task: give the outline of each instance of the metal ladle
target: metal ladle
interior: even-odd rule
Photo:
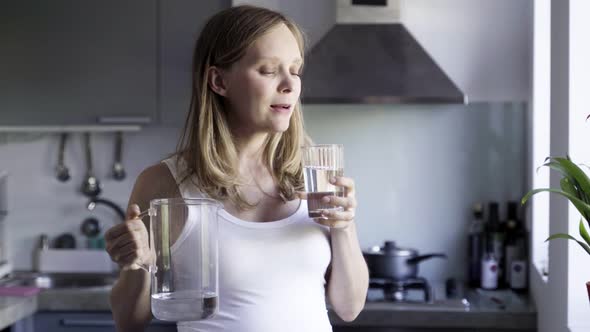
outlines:
[[[56,176],[59,181],[64,182],[68,181],[70,179],[70,175],[69,170],[65,164],[64,161],[65,146],[68,135],[67,133],[61,133],[60,138],[60,142],[58,156],[58,163],[56,167]]]
[[[84,133],[85,148],[86,156],[87,167],[87,171],[85,179],[82,184],[82,191],[86,196],[90,197],[94,197],[98,196],[101,192],[101,186],[99,180],[94,176],[92,162],[92,156],[90,142],[90,133]]]
[[[112,169],[112,175],[114,179],[120,181],[126,178],[126,174],[125,170],[122,164],[122,145],[123,143],[122,132],[117,132],[115,138],[115,160]]]

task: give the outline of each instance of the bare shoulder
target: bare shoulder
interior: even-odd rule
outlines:
[[[158,163],[144,169],[137,178],[130,197],[129,204],[138,204],[142,210],[149,205],[149,201],[156,198],[175,197],[179,197],[180,195],[177,184],[168,167],[163,163]]]
[[[145,181],[156,182],[157,184],[166,186],[175,185],[175,181],[168,167],[162,162],[155,164],[150,166],[143,170],[138,177],[138,181]]]

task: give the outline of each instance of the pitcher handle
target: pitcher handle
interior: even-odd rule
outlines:
[[[141,220],[147,216],[156,216],[156,209],[155,209],[151,207],[143,211],[138,215],[134,218]],[[156,267],[149,264],[141,263],[135,263],[138,267],[147,272],[150,274],[155,273],[157,268]],[[129,267],[125,267],[124,270],[133,270]]]
[[[140,219],[140,220],[147,216],[153,217],[151,216],[156,216],[156,209],[150,207],[145,210],[141,212],[140,213],[136,218],[136,219]]]

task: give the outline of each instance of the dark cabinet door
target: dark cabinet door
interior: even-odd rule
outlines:
[[[127,122],[132,123],[144,123],[154,120],[157,114],[156,103],[156,74],[157,0],[125,0],[82,1],[74,0],[46,1],[8,0],[0,3],[0,125],[65,125]]]
[[[161,120],[164,125],[179,127],[183,125],[189,110],[192,84],[192,58],[196,42],[200,32],[207,19],[212,15],[230,5],[230,1],[224,0],[205,1],[183,0],[167,0],[160,3],[160,34],[161,38],[160,55],[160,100]]]
[[[75,331],[96,332],[110,332],[115,331],[115,324],[110,312],[40,312],[34,315],[34,332],[71,332]],[[176,332],[176,323],[165,322],[154,320],[145,331],[148,332]]]

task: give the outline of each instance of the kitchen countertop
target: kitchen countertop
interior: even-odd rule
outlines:
[[[536,310],[527,297],[515,294],[509,291],[483,292],[479,290],[470,290],[467,296],[471,303],[467,308],[454,302],[441,302],[433,305],[421,304],[409,304],[374,302],[367,302],[363,310],[354,322],[342,322],[333,311],[329,310],[330,320],[334,326],[365,327],[396,327],[479,328],[493,328],[529,330],[536,329]],[[46,289],[35,296],[27,297],[0,297],[0,329],[11,325],[17,321],[38,311],[110,311],[109,298],[110,286],[70,289]],[[489,300],[491,296],[502,299],[502,306]]]
[[[330,320],[334,326],[376,327],[423,328],[427,327],[446,328],[466,328],[516,330],[536,330],[537,318],[535,309],[520,311],[513,311],[509,309],[501,310],[478,308],[472,308],[468,310],[460,310],[444,307],[426,308],[422,305],[402,305],[383,303],[366,303],[364,309],[354,321],[349,323],[341,321],[334,313],[330,311]]]
[[[521,295],[508,290],[487,291],[479,289],[468,289],[461,298],[441,300],[431,304],[415,303],[367,302],[363,310],[355,320],[349,323],[341,321],[334,313],[330,311],[330,318],[333,325],[338,326],[377,327],[385,327],[416,328],[420,327],[497,329],[512,330],[536,330],[537,322],[537,315],[535,307],[527,295]],[[462,297],[468,300],[463,302]]]
[[[37,303],[37,296],[22,297],[4,296],[0,296],[0,330],[11,325],[17,321],[33,314],[37,311],[38,304]]]

